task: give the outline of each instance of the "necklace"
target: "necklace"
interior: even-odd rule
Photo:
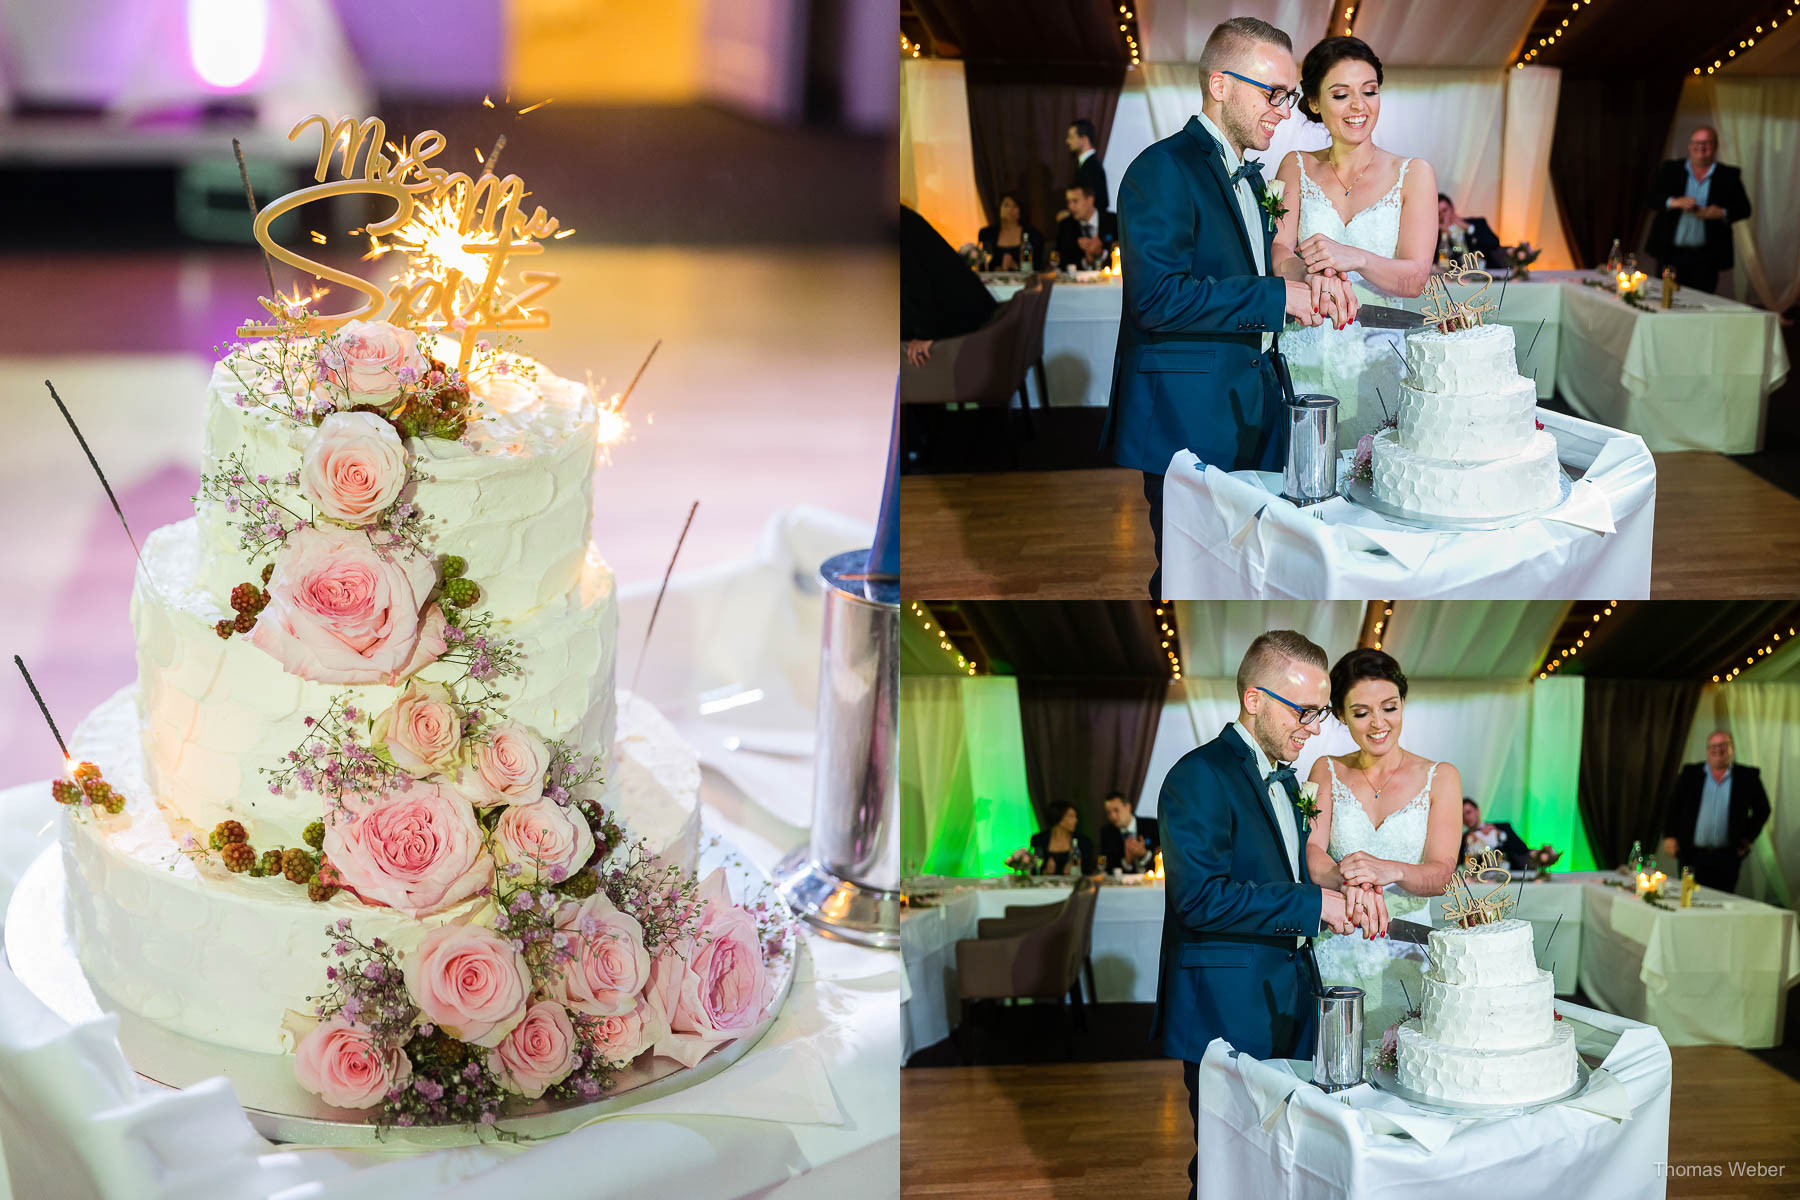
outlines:
[[[1371,155],[1370,159],[1349,185],[1343,185],[1343,180],[1334,162],[1328,156],[1327,164],[1338,184],[1343,187],[1343,193],[1345,197],[1349,196],[1351,191],[1367,171],[1374,161],[1375,156]]]
[[[1383,785],[1379,787],[1374,784],[1372,775],[1366,767],[1359,767],[1358,769],[1364,776],[1373,793],[1373,799],[1379,801],[1387,783],[1391,783],[1394,772],[1391,771]],[[1395,772],[1400,768],[1396,767]]]

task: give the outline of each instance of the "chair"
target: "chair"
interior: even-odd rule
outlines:
[[[1042,364],[1044,328],[1053,281],[1039,279],[1001,305],[985,326],[969,334],[937,340],[932,344],[930,360],[918,368],[901,362],[901,402],[916,404],[972,404],[1009,407],[1015,394],[1031,428],[1026,376],[1035,367],[1039,374],[1039,390],[1047,407]]]
[[[960,941],[955,945],[959,996],[965,1008],[965,1022],[975,1004],[1018,999],[1055,1000],[1064,1015],[1067,1058],[1073,1059],[1073,1031],[1086,1028],[1079,987],[1080,971],[1089,946],[1097,891],[1091,880],[1082,879],[1064,904],[1045,907],[1054,915],[1028,928]],[[970,1058],[965,1035],[957,1040],[964,1062]],[[1076,1006],[1072,1020],[1066,1002],[1072,998]]]
[[[1036,905],[1007,905],[1003,917],[979,919],[977,936],[982,939],[1003,937],[1025,932],[1049,922],[1060,914],[1060,906],[1053,904]],[[1098,996],[1091,956],[1092,921],[1087,926],[1088,938],[1082,949],[1082,968],[1087,987],[1086,1003],[1098,1004]],[[1077,891],[1096,886],[1091,878],[1081,876],[1075,886]],[[1080,992],[1074,994],[1079,1010]]]

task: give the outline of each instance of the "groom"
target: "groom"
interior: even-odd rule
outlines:
[[[1295,631],[1277,630],[1257,636],[1238,667],[1239,716],[1218,737],[1181,758],[1164,780],[1159,803],[1166,887],[1157,1005],[1151,1036],[1161,1031],[1165,1055],[1184,1060],[1184,1075],[1197,1134],[1199,1063],[1214,1037],[1258,1059],[1308,1057],[1312,1054],[1319,975],[1310,940],[1324,926],[1343,934],[1352,930],[1343,893],[1310,883],[1304,852],[1307,830],[1292,766],[1327,710],[1330,691],[1325,651]],[[1197,1153],[1189,1168],[1191,1186],[1197,1178]]]
[[[1243,162],[1246,149],[1267,150],[1276,125],[1288,118],[1299,89],[1289,35],[1261,20],[1237,16],[1215,27],[1203,50],[1198,70],[1206,99],[1181,131],[1148,147],[1131,163],[1120,186],[1118,213],[1124,293],[1107,425],[1101,439],[1117,464],[1142,470],[1158,563],[1149,591],[1160,600],[1163,474],[1177,451],[1191,449],[1202,462],[1227,469],[1281,470],[1285,456],[1285,432],[1279,420],[1280,369],[1271,344],[1289,316],[1311,327],[1346,303],[1341,279],[1299,283],[1268,275],[1274,218],[1266,214],[1261,162]]]

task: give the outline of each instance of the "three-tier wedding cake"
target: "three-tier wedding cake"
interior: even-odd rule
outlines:
[[[1397,1033],[1397,1076],[1404,1087],[1443,1101],[1479,1104],[1528,1104],[1565,1093],[1575,1083],[1577,1058],[1571,1029],[1555,1018],[1553,973],[1536,965],[1531,925],[1524,920],[1507,919],[1492,923],[1434,929],[1428,936],[1428,958],[1419,1017],[1400,1024]]]
[[[1557,502],[1561,489],[1556,442],[1536,424],[1536,384],[1516,371],[1513,329],[1502,325],[1479,325],[1450,332],[1430,328],[1407,336],[1406,375],[1401,383],[1396,426],[1375,434],[1371,447],[1372,492],[1377,500],[1412,513],[1453,518],[1498,519],[1545,508]]]

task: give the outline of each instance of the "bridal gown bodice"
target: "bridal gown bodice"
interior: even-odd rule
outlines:
[[[1382,423],[1384,414],[1397,412],[1399,382],[1403,373],[1404,337],[1399,331],[1370,331],[1357,324],[1338,331],[1328,323],[1283,334],[1281,343],[1298,391],[1332,395],[1339,399],[1339,447],[1346,450]],[[1396,253],[1400,228],[1403,184],[1413,159],[1402,162],[1395,182],[1383,196],[1344,221],[1324,189],[1301,166],[1296,243],[1319,234],[1339,243],[1390,259]],[[1360,302],[1392,305],[1396,301],[1352,272]]]
[[[1322,933],[1314,948],[1325,985],[1350,985],[1364,989],[1365,1035],[1369,1041],[1379,1040],[1386,1027],[1403,1019],[1409,1005],[1420,1003],[1426,947],[1387,939],[1367,940],[1359,929],[1348,937]],[[1380,859],[1410,864],[1422,862],[1430,811],[1430,792],[1437,764],[1433,763],[1419,792],[1377,825],[1336,769],[1329,759],[1331,806],[1328,852],[1335,862],[1358,851]],[[1392,886],[1383,893],[1390,917],[1428,923],[1429,897],[1414,896]]]

